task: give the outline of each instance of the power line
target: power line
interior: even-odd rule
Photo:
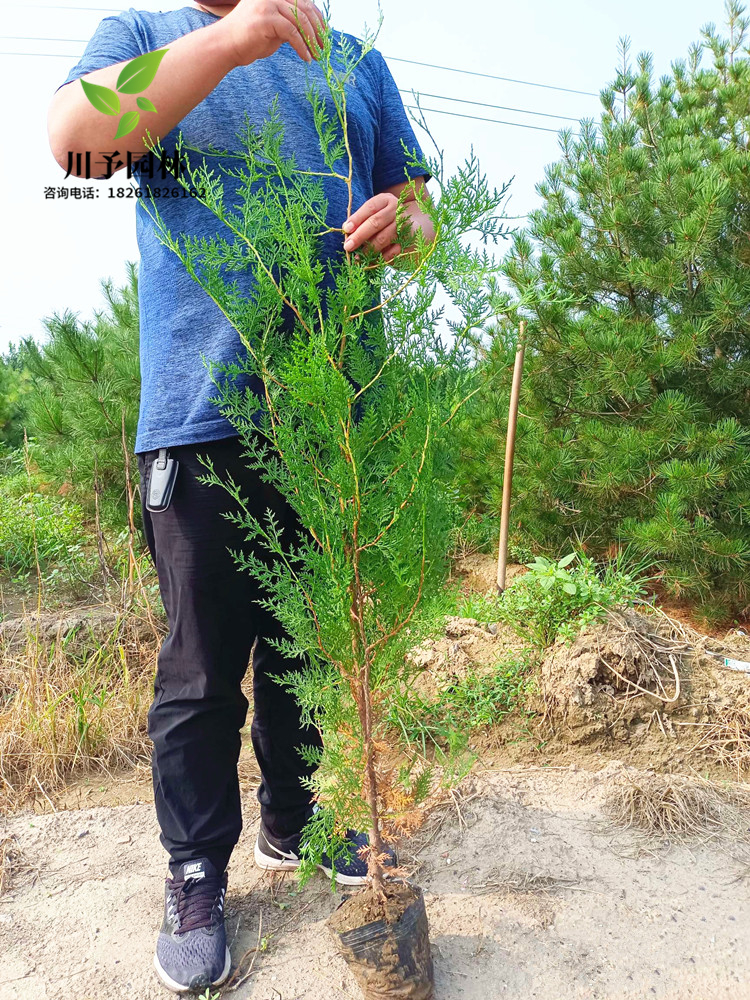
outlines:
[[[548,128],[521,123],[504,121],[496,119],[462,114],[441,109],[426,108],[416,105],[404,105],[409,109],[445,115],[477,121],[490,122],[496,124],[522,128],[556,134],[559,134],[559,129]]]
[[[504,106],[443,95],[426,93],[418,89],[415,94],[419,97],[424,97],[484,107],[499,110],[506,110],[518,113],[557,119],[579,123],[580,118],[535,111],[508,106]],[[405,94],[414,95],[415,91],[399,88],[400,93]]]
[[[579,122],[580,118],[506,106],[443,95],[418,91],[419,96],[458,103],[467,104],[498,110],[503,110],[540,117],[545,117],[568,121]],[[45,38],[29,36],[0,36],[0,39],[15,40],[26,40],[55,42],[59,41],[87,43],[82,39],[67,39]],[[61,56],[75,58],[74,55],[53,53],[0,53],[1,54],[15,54],[31,56]],[[415,91],[399,88],[400,93],[412,95]]]
[[[598,93],[572,89],[536,82],[505,77],[435,64],[427,63],[398,57],[386,56],[391,61],[400,62],[452,72],[480,77],[518,84],[536,87],[586,96],[599,97]]]
[[[427,93],[418,91],[419,96],[488,108],[498,110],[506,110],[517,113],[549,118],[566,121],[579,122],[580,118],[506,106],[443,95]],[[80,54],[60,53],[0,52],[0,55],[12,55],[32,57],[80,58]],[[86,41],[75,39],[53,39],[18,36],[0,36],[3,39],[31,40],[40,41]],[[495,121],[497,120],[465,115],[453,114],[458,117],[472,118],[483,121]],[[399,88],[400,93],[413,95],[414,91]],[[441,113],[450,114],[446,111],[441,112],[437,109],[426,109]],[[515,124],[513,123],[497,122],[501,124]],[[546,131],[557,131],[552,128]],[[534,126],[522,126],[531,128]]]
[[[448,111],[443,109],[423,108],[416,105],[405,105],[406,108],[471,120],[487,122],[496,124],[523,128],[557,134],[560,130],[515,122],[508,122],[492,118],[469,115]],[[77,56],[69,54],[43,53],[0,52],[0,55],[10,55],[30,57],[77,58]],[[517,110],[522,113],[543,114],[534,112],[524,112],[519,109],[508,109]],[[570,118],[565,120],[577,121],[579,120]],[[551,115],[548,117],[564,117]],[[479,102],[466,102],[470,103],[481,103]],[[452,98],[442,98],[450,100]],[[494,107],[492,104],[487,106]]]

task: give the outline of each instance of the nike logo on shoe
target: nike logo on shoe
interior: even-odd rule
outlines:
[[[276,854],[285,859],[296,861],[300,860],[298,856],[294,852],[288,851],[290,852],[283,851],[271,844],[266,840],[267,846],[271,848],[274,852]]]
[[[183,869],[184,879],[188,879],[199,880],[205,877],[205,871],[203,861],[185,864]]]

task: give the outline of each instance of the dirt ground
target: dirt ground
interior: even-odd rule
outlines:
[[[479,761],[471,775],[433,812],[412,840],[399,845],[402,864],[425,891],[436,976],[436,1000],[486,1000],[498,997],[541,1000],[750,1000],[750,797],[746,776],[750,757],[750,675],[720,669],[712,649],[750,660],[750,639],[742,628],[705,638],[643,616],[581,635],[569,648],[557,644],[535,668],[538,683],[527,707],[471,734],[470,744]],[[154,1000],[168,995],[152,971],[153,946],[161,918],[166,857],[159,843],[147,769],[110,777],[91,774],[26,803],[26,809],[0,819],[0,1000]],[[235,971],[223,1000],[358,1000],[361,996],[326,927],[326,919],[343,897],[321,875],[300,891],[293,879],[256,870],[251,856],[259,812],[253,791],[259,775],[248,738],[239,762],[246,830],[229,869],[228,925]],[[607,803],[617,789],[670,780],[682,774],[701,788],[742,803],[709,807],[707,830],[685,839],[651,837],[613,822]],[[509,629],[470,618],[452,618],[444,636],[413,651],[423,697],[437,696],[471,672],[489,674],[524,645]],[[494,593],[494,560],[479,556],[459,564],[458,573],[466,594]]]
[[[742,833],[750,833],[750,812],[710,837],[679,843],[654,841],[614,826],[604,812],[605,799],[624,766],[611,762],[597,772],[576,767],[520,767],[478,773],[466,780],[448,803],[436,810],[415,840],[402,846],[402,858],[426,893],[436,975],[436,1000],[485,1000],[489,997],[583,1000],[637,1000],[650,996],[673,1000],[750,1000],[750,851]],[[165,861],[150,803],[41,815],[22,814],[0,821],[8,858],[9,883],[0,900],[0,1000],[154,1000],[167,995],[150,970],[156,928],[160,922]],[[341,898],[321,875],[300,892],[293,880],[258,871],[251,858],[258,809],[249,788],[244,801],[246,830],[230,869],[228,923],[234,962],[261,942],[249,979],[236,990],[221,993],[242,1000],[324,1000],[360,996],[326,929],[324,920]],[[241,965],[247,972],[252,954]]]

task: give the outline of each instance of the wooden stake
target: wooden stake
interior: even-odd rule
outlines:
[[[505,588],[507,561],[510,508],[519,400],[525,352],[526,321],[521,321],[518,340],[510,398],[504,472],[497,582],[498,593],[502,593]]]

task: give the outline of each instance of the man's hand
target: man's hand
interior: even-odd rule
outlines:
[[[215,25],[215,30],[222,32],[226,42],[235,55],[237,65],[246,65],[269,56],[276,52],[287,41],[302,59],[308,62],[319,57],[325,26],[323,15],[311,0],[241,0],[238,4]]]
[[[416,197],[424,187],[424,178],[418,178],[413,181],[400,184],[367,200],[341,227],[346,235],[343,249],[352,253],[366,244],[381,254],[384,262],[390,263],[404,251],[408,253],[408,248],[402,248],[398,241],[396,221],[399,197],[404,188],[408,188],[406,199],[402,205],[403,212],[410,218],[413,230],[420,229],[429,243],[435,236],[431,218],[425,213]]]
[[[397,229],[396,224],[398,197],[391,193],[385,192],[375,196],[367,201],[344,223],[342,228],[347,235],[343,248],[348,252],[353,252],[367,244],[380,253],[386,262],[390,262],[402,249],[397,242]]]

